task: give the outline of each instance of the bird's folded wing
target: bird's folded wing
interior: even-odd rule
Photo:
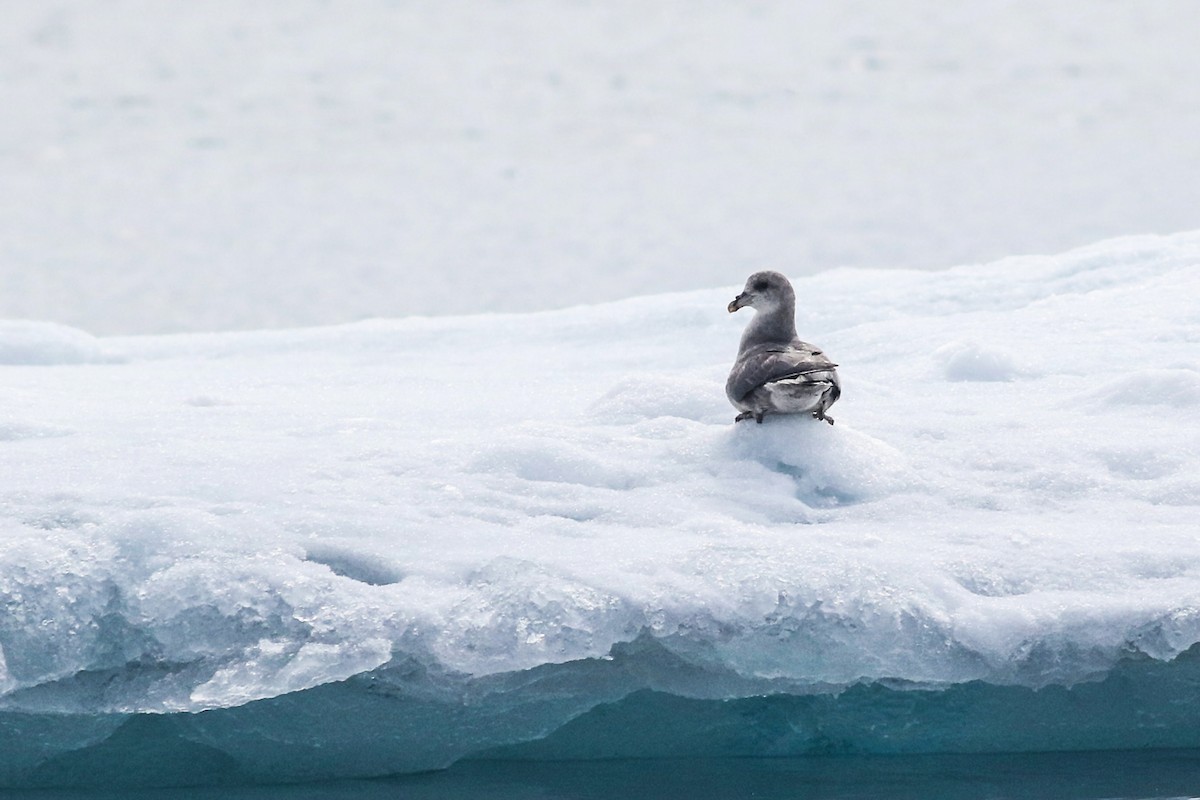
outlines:
[[[757,388],[767,383],[832,369],[837,366],[818,349],[799,347],[773,347],[768,349],[747,352],[735,365],[728,382],[729,394],[740,400]]]

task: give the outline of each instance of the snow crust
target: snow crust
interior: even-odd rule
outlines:
[[[838,361],[845,388],[835,427],[787,417],[736,425],[721,388],[745,319],[723,310],[734,287],[527,315],[401,320],[292,331],[99,339],[85,351],[121,353],[121,360],[66,364],[60,333],[30,338],[24,326],[0,326],[0,351],[25,353],[3,369],[0,439],[0,709],[12,712],[190,712],[243,705],[401,664],[418,664],[432,684],[527,672],[542,665],[607,658],[616,645],[647,637],[701,675],[676,693],[729,698],[768,691],[809,692],[868,679],[898,679],[934,687],[978,680],[1033,688],[1097,678],[1132,651],[1167,661],[1200,641],[1200,349],[1200,233],[1115,240],[1054,257],[1020,258],[939,273],[837,271],[797,280],[800,331]]]

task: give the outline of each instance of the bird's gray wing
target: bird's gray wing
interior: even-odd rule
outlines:
[[[752,348],[738,357],[726,385],[729,396],[740,401],[756,388],[770,382],[833,369],[837,366],[817,348],[802,342],[797,342],[789,346],[776,345]]]

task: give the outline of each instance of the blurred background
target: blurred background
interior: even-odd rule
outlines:
[[[0,0],[0,317],[57,321],[104,334],[307,326],[376,317],[548,309],[637,295],[740,284],[749,271],[770,267],[795,275],[841,267],[934,268],[1078,246],[1117,235],[1200,229],[1200,4],[1190,0],[1013,0],[830,2],[783,0],[463,0]]]

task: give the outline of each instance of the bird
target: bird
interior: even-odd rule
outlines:
[[[835,420],[825,413],[840,396],[841,390],[835,364],[817,347],[799,339],[795,325],[795,292],[790,282],[783,274],[773,271],[759,271],[747,278],[744,290],[726,306],[730,314],[744,307],[752,307],[757,311],[741,337],[738,354],[726,383],[726,393],[733,406],[739,410],[734,423],[751,418],[761,425],[766,414],[811,414],[813,418],[833,424]]]

